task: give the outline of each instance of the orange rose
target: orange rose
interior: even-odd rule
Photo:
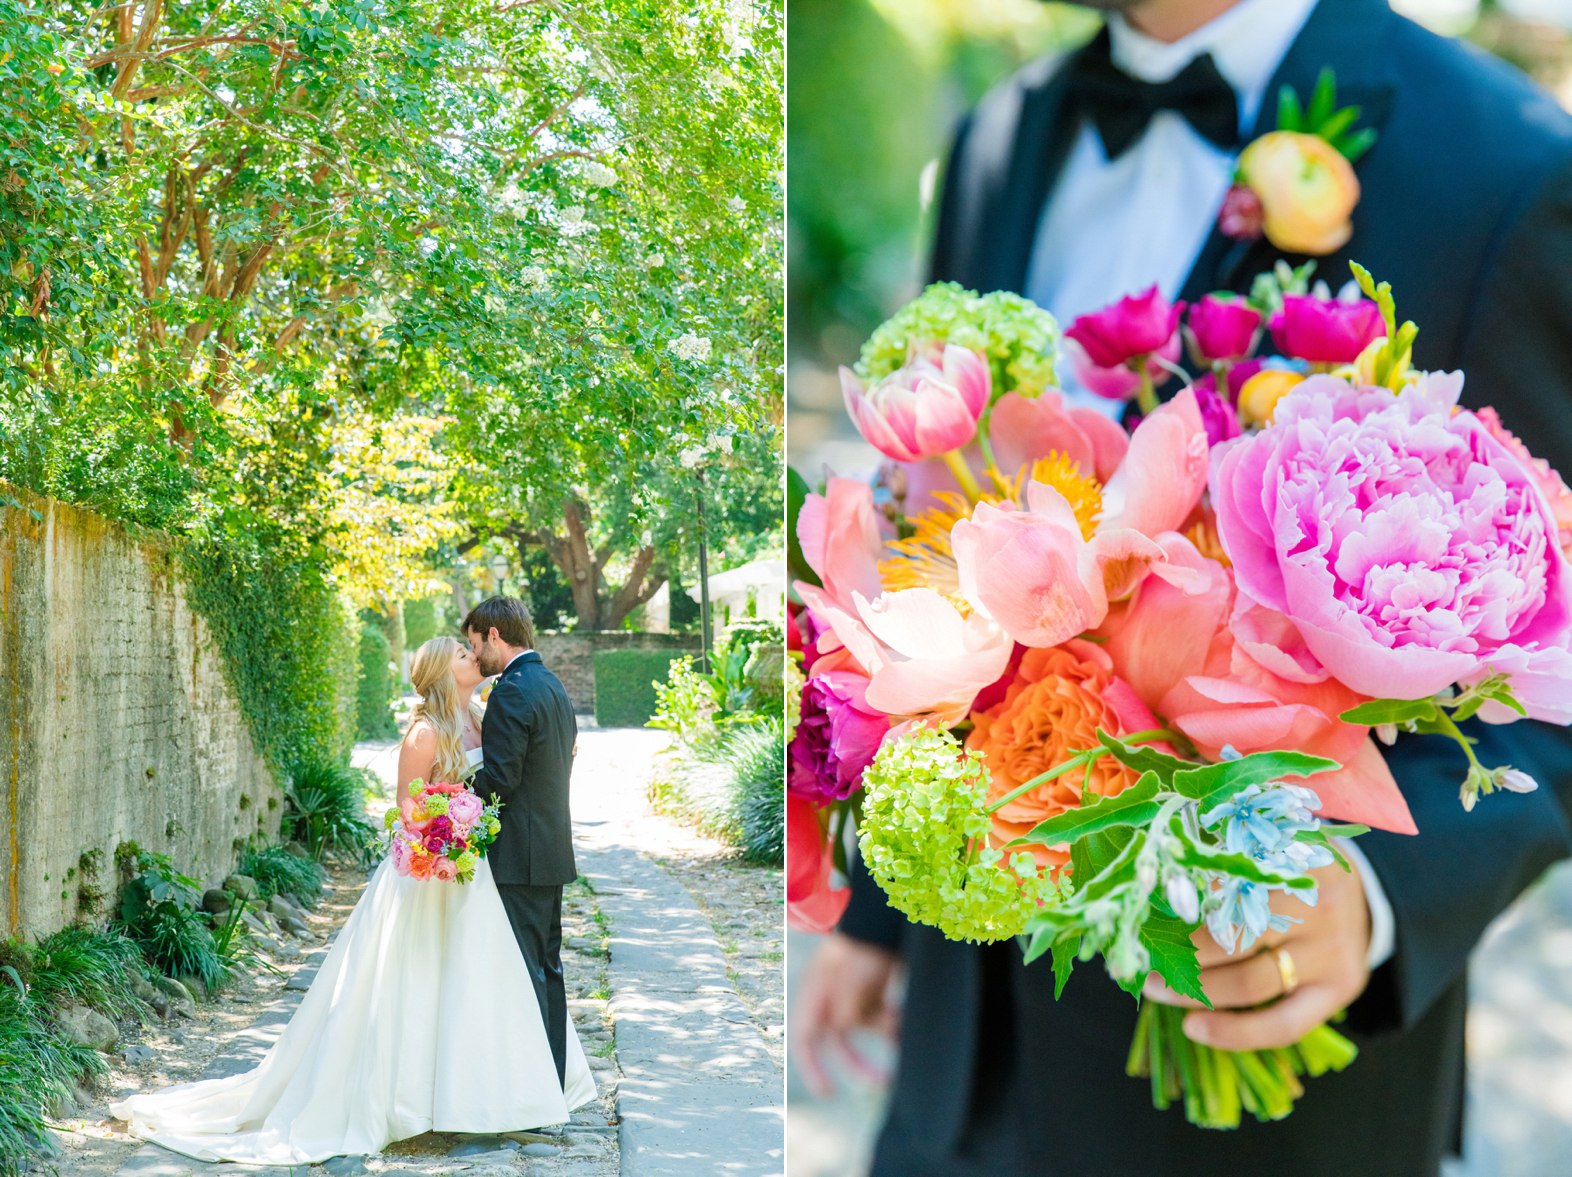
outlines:
[[[971,715],[974,726],[966,745],[982,753],[990,775],[990,798],[997,798],[1059,764],[1077,752],[1097,745],[1098,727],[1117,735],[1156,728],[1159,724],[1129,686],[1114,676],[1109,655],[1092,643],[1074,640],[1058,647],[1028,649],[1002,703]],[[993,834],[998,845],[1028,833],[1039,822],[1080,805],[1085,769],[1071,771],[1017,798],[993,815]],[[1100,796],[1113,796],[1133,784],[1138,775],[1108,756],[1093,762],[1089,787]],[[1040,863],[1057,866],[1070,861],[1067,848],[1032,847]]]
[[[1263,214],[1262,230],[1270,242],[1281,250],[1319,256],[1329,254],[1347,242],[1353,230],[1349,218],[1360,197],[1360,186],[1351,164],[1336,148],[1318,135],[1289,131],[1275,131],[1259,137],[1244,150],[1238,162],[1239,178],[1260,197]]]
[[[411,877],[423,880],[429,878],[431,874],[433,861],[430,855],[416,852],[411,857],[409,873]]]

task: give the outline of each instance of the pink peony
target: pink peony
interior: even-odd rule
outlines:
[[[974,439],[978,419],[991,401],[991,373],[987,360],[978,353],[953,345],[936,346],[913,356],[904,366],[866,390],[852,371],[842,366],[840,373],[847,410],[863,437],[887,456],[899,461],[914,461],[956,450]]]
[[[1208,434],[1194,389],[1186,388],[1141,421],[1134,431],[1125,459],[1105,488],[1099,532],[1129,527],[1151,538],[1179,527],[1192,511],[1206,487],[1208,471]]]
[[[1308,296],[1288,295],[1270,323],[1273,339],[1282,354],[1315,363],[1336,364],[1352,363],[1368,344],[1384,335],[1385,327],[1378,306],[1365,298],[1350,302],[1320,299]]]
[[[1168,346],[1174,338],[1184,303],[1169,304],[1154,285],[1143,294],[1124,297],[1116,303],[1089,314],[1078,317],[1064,335],[1079,344],[1092,364],[1104,369],[1119,367],[1138,357],[1153,354]]]
[[[482,813],[484,806],[483,801],[473,793],[467,791],[452,795],[449,806],[448,816],[455,825],[468,825],[474,822]]]
[[[1255,601],[1292,619],[1310,654],[1351,690],[1374,697],[1419,698],[1496,671],[1521,673],[1513,685],[1533,716],[1550,719],[1572,707],[1557,679],[1572,631],[1572,570],[1556,543],[1557,523],[1530,470],[1470,412],[1454,410],[1463,377],[1430,374],[1396,394],[1320,375],[1307,379],[1278,401],[1273,424],[1255,436],[1221,446],[1212,457],[1211,492],[1221,538],[1234,563],[1238,587]]]
[[[1128,446],[1128,436],[1120,426],[1096,410],[1079,406],[1065,406],[1058,391],[1050,388],[1033,399],[1011,392],[1000,398],[991,412],[989,437],[999,470],[1007,477],[1015,477],[1027,464],[1059,452],[1077,465],[1081,474],[1106,481],[1117,467]]]
[[[392,839],[391,854],[395,870],[401,875],[408,875],[410,870],[410,862],[412,851],[412,846],[407,836],[401,831],[396,831]]]
[[[846,798],[860,786],[863,770],[870,764],[891,724],[887,716],[866,705],[868,678],[847,670],[809,677],[802,691],[801,717],[789,748],[791,766],[787,785],[794,794],[820,803]]]
[[[1261,314],[1242,300],[1221,298],[1208,294],[1190,309],[1187,325],[1197,353],[1204,364],[1243,359],[1253,351],[1261,321]]]
[[[1504,427],[1495,409],[1490,406],[1479,409],[1476,415],[1489,433],[1508,447],[1531,474],[1548,501],[1558,529],[1558,542],[1564,553],[1572,559],[1572,493],[1560,475],[1546,460],[1534,457],[1521,441]]]

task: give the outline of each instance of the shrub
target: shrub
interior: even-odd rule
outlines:
[[[405,634],[405,649],[412,651],[437,635],[439,624],[434,600],[429,599],[405,601],[402,612]]]
[[[201,891],[200,883],[175,869],[169,856],[143,850],[134,841],[118,846],[115,858],[123,879],[114,926],[134,942],[150,963],[169,976],[197,975],[209,989],[225,981],[228,971],[211,932],[195,910]]]
[[[142,1015],[132,986],[144,971],[138,944],[119,932],[102,932],[80,925],[64,928],[40,940],[32,952],[31,999],[53,1010],[70,1003],[86,1005],[114,1018]]]
[[[314,762],[295,766],[286,795],[286,809],[282,822],[283,837],[304,843],[314,859],[320,861],[324,852],[330,849],[368,865],[373,861],[369,844],[376,834],[366,814],[367,780],[363,771],[342,763]]]
[[[785,748],[783,724],[773,721],[753,726],[733,728],[723,742],[723,750],[734,771],[733,805],[744,859],[757,863],[778,866],[784,863]]]
[[[272,846],[244,857],[238,868],[238,873],[254,878],[264,899],[279,894],[292,895],[304,902],[314,903],[320,896],[326,873],[318,863],[291,853],[281,846]]]
[[[655,685],[656,709],[646,726],[664,729],[683,739],[690,739],[704,727],[718,706],[711,678],[694,671],[691,655],[670,661],[667,681]]]
[[[398,731],[392,708],[398,693],[398,685],[392,670],[390,645],[380,626],[368,623],[361,627],[359,654],[359,682],[357,696],[357,740],[397,739]]]
[[[46,1109],[57,1098],[71,1098],[74,1083],[96,1079],[108,1070],[103,1061],[93,1049],[72,1044],[53,1032],[38,998],[23,993],[6,974],[0,974],[0,1177],[11,1177],[27,1170],[32,1159],[51,1155],[57,1151],[43,1119]]]
[[[642,727],[655,713],[657,705],[655,682],[666,683],[672,656],[668,650],[600,650],[594,654],[595,715],[597,724],[608,727]]]

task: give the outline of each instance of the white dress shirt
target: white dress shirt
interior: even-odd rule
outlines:
[[[1083,123],[1040,220],[1029,265],[1025,293],[1066,327],[1077,317],[1156,284],[1167,299],[1176,298],[1209,235],[1232,179],[1237,157],[1204,140],[1176,111],[1158,111],[1137,143],[1110,162],[1094,125]],[[1137,31],[1115,12],[1109,18],[1112,63],[1132,76],[1154,83],[1170,80],[1200,54],[1210,51],[1219,73],[1236,89],[1243,135],[1253,127],[1272,76],[1315,5],[1315,0],[1244,0],[1176,43],[1163,43]],[[1067,363],[1059,364],[1059,377],[1069,399],[1116,416],[1123,404],[1079,389]]]
[[[1167,299],[1176,299],[1208,237],[1233,177],[1236,157],[1202,138],[1180,114],[1157,111],[1141,138],[1116,160],[1109,160],[1094,125],[1083,123],[1040,220],[1028,271],[1026,294],[1066,326],[1077,317],[1156,284]],[[1175,43],[1162,43],[1132,28],[1118,12],[1108,17],[1112,62],[1131,76],[1155,83],[1170,80],[1199,55],[1209,51],[1219,72],[1236,90],[1243,136],[1253,127],[1273,75],[1317,0],[1243,0],[1213,20]],[[1351,840],[1340,844],[1361,877],[1371,917],[1370,968],[1389,960],[1395,948],[1395,915],[1372,866]],[[1124,404],[1081,390],[1063,357],[1057,369],[1067,399],[1116,416]]]

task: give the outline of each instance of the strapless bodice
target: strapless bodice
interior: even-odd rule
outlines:
[[[473,766],[481,764],[483,760],[483,749],[479,747],[466,751],[466,760],[469,765]]]

